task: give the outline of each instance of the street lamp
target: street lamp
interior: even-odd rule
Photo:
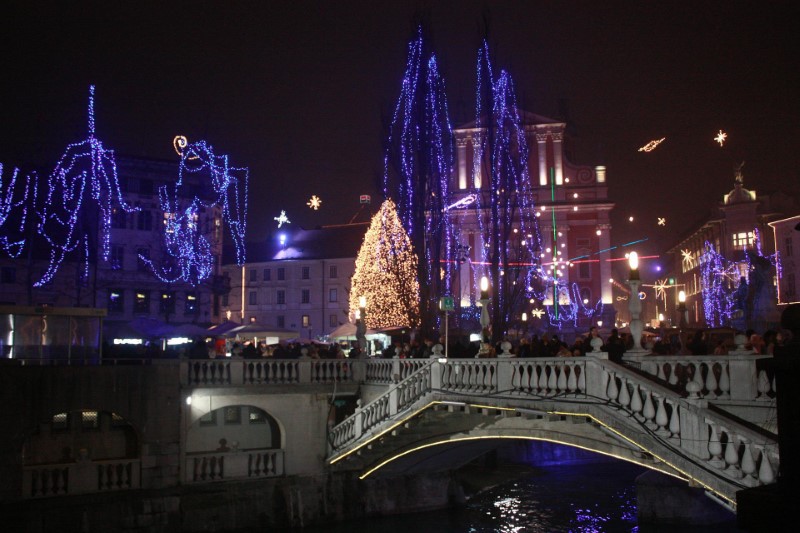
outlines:
[[[489,297],[488,294],[488,286],[489,284],[487,276],[483,276],[480,281],[480,297],[479,301],[481,304],[481,311],[480,322],[482,329],[483,342],[489,342],[488,330],[490,321],[488,310]]]
[[[641,347],[641,338],[643,331],[643,325],[640,317],[642,306],[639,296],[639,289],[641,282],[638,267],[638,256],[637,252],[630,252],[629,257],[629,265],[630,269],[628,282],[631,293],[629,300],[629,309],[631,316],[630,328],[633,339],[633,347],[629,352],[643,352],[647,351]]]
[[[527,336],[527,321],[528,317],[526,312],[522,312],[521,318],[523,325],[523,335]]]

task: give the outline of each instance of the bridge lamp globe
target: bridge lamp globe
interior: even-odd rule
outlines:
[[[678,295],[678,300],[680,304],[685,304],[686,300],[686,296],[685,291],[681,290]]]
[[[484,300],[488,299],[488,288],[489,284],[488,279],[486,276],[482,276],[480,282],[481,299]]]
[[[527,322],[527,313],[525,312],[523,312],[521,316],[522,323],[523,322]]]
[[[639,263],[638,256],[637,252],[631,252],[628,256],[629,265],[630,269],[630,280],[639,280]]]

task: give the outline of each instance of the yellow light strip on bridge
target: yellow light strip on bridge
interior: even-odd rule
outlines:
[[[592,415],[584,413],[572,413],[566,412],[554,411],[550,414],[565,416],[583,416],[588,418],[612,432],[619,437],[632,444],[685,476],[691,481],[696,483],[713,494],[725,500],[735,509],[736,507],[736,502],[680,468],[651,451],[641,444],[626,436],[609,425],[596,418]]]

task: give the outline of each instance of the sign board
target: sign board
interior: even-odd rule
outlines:
[[[363,204],[371,204],[371,196],[369,195],[360,195],[360,203]]]
[[[454,304],[454,299],[452,296],[440,297],[439,307],[441,311],[452,311],[455,309]]]

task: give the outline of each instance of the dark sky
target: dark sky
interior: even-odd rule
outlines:
[[[487,13],[495,69],[507,69],[514,78],[521,106],[538,114],[560,118],[565,109],[577,139],[575,163],[607,166],[611,200],[617,203],[611,240],[618,244],[647,237],[654,249],[670,245],[732,187],[734,165],[744,160],[745,186],[761,193],[778,189],[797,191],[800,116],[796,24],[799,14],[792,2],[457,1],[404,2],[338,1],[184,2],[10,2],[0,19],[0,161],[7,166],[52,168],[67,143],[85,139],[88,84],[96,84],[97,133],[106,145],[119,153],[172,159],[172,138],[180,133],[192,140],[206,139],[235,164],[251,168],[249,237],[264,237],[275,225],[272,218],[285,208],[294,227],[346,222],[358,211],[358,194],[378,194],[375,186],[382,171],[383,117],[390,115],[398,94],[415,12],[426,16],[447,88],[454,124],[474,119],[475,63]],[[637,152],[648,140],[668,137],[652,154]],[[305,204],[313,193],[323,198],[322,210],[314,213]],[[720,148],[712,139],[720,128],[728,133],[730,141]],[[667,227],[656,226],[656,216],[667,217]]]

